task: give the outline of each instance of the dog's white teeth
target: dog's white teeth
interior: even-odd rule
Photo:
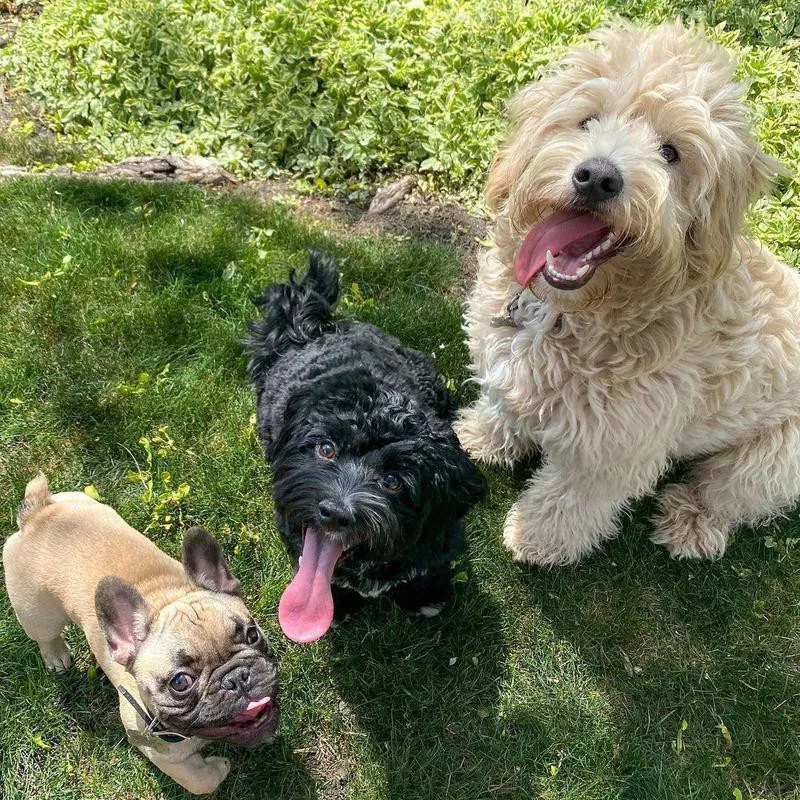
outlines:
[[[586,265],[582,267],[577,271],[576,276],[577,278],[581,278],[590,270],[591,266],[587,263]]]
[[[585,263],[607,252],[613,245],[617,238],[615,234],[609,233],[605,239],[581,257],[581,261]]]
[[[265,699],[265,704],[271,702],[272,697],[268,696]]]
[[[557,263],[553,255],[551,250],[546,250],[546,264],[549,271],[551,273],[558,278],[565,281],[573,281],[577,280],[578,276],[564,273],[557,269]]]

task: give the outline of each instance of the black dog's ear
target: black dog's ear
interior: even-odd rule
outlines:
[[[126,667],[130,665],[148,632],[148,611],[146,603],[139,592],[132,586],[120,578],[115,576],[102,578],[95,590],[95,609],[99,624],[105,635],[109,650],[114,660]]]
[[[183,556],[182,560],[185,572],[195,583],[207,590],[232,594],[241,594],[241,583],[232,576],[224,556],[214,537],[201,527],[193,527],[184,534],[183,541]]]
[[[437,505],[447,509],[453,519],[460,519],[468,512],[470,508],[485,497],[487,490],[487,484],[483,475],[471,461],[458,443],[454,433],[449,433],[446,445],[437,447],[438,462],[434,468],[434,488],[437,494]]]

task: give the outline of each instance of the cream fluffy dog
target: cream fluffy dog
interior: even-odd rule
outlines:
[[[761,152],[751,136],[727,52],[675,24],[647,30],[622,25],[598,33],[599,48],[573,51],[553,74],[522,90],[511,104],[512,135],[493,163],[487,186],[487,199],[498,210],[493,247],[482,259],[465,318],[480,398],[461,414],[456,433],[472,455],[487,462],[510,463],[539,448],[545,461],[505,519],[504,541],[518,560],[544,565],[572,564],[616,534],[620,514],[631,500],[650,492],[673,459],[694,459],[688,479],[665,486],[652,538],[678,557],[721,556],[732,528],[789,510],[800,495],[800,277],[761,245],[741,236],[745,210],[779,166]]]

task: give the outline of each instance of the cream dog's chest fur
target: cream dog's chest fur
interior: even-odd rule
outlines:
[[[486,397],[519,425],[519,433],[549,452],[562,453],[571,460],[580,458],[580,451],[597,452],[599,440],[609,436],[625,446],[646,447],[649,432],[669,430],[668,450],[673,457],[686,457],[732,445],[760,425],[769,425],[800,411],[800,282],[795,274],[761,250],[759,259],[730,273],[724,281],[670,302],[638,330],[616,328],[614,314],[560,314],[526,290],[520,297],[513,319],[518,327],[492,325],[488,320],[502,314],[517,288],[509,276],[494,282],[494,296],[487,297],[484,283],[480,318],[473,314],[468,324],[481,326],[481,349],[473,354],[478,380]],[[753,319],[769,320],[768,324],[753,326]]]

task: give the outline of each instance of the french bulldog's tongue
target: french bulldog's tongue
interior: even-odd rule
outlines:
[[[522,286],[526,288],[546,265],[546,254],[549,249],[553,256],[558,257],[559,271],[571,274],[583,265],[577,258],[590,250],[609,233],[610,228],[600,220],[590,215],[583,214],[557,213],[547,218],[530,229],[522,243],[514,264],[515,280]]]
[[[257,717],[265,706],[271,702],[271,697],[266,697],[259,700],[250,702],[246,710],[237,716],[232,722],[246,722]]]
[[[325,634],[332,622],[334,610],[330,582],[336,564],[343,550],[342,546],[315,528],[308,527],[306,531],[302,555],[297,573],[282,595],[279,605],[278,617],[281,628],[288,638],[299,643],[313,642]]]

